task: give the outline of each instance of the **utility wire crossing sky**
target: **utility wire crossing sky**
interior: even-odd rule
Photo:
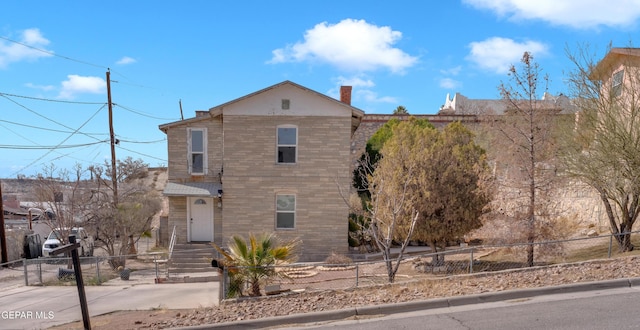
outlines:
[[[337,99],[340,85],[353,86],[352,105],[369,113],[390,113],[401,104],[412,114],[434,114],[456,92],[473,99],[499,99],[498,85],[508,81],[507,71],[527,50],[551,80],[549,93],[567,93],[563,78],[573,69],[566,54],[588,46],[599,59],[610,47],[630,47],[639,31],[640,0],[550,0],[374,1],[211,1],[121,1],[97,2],[52,0],[47,2],[3,0],[0,15],[0,92],[0,179],[35,175],[48,166],[70,170],[78,163],[85,168],[111,160],[105,73],[110,72],[114,130],[117,138],[116,158],[141,159],[153,167],[167,165],[166,137],[157,126],[193,116],[196,110],[205,110],[288,79]]]

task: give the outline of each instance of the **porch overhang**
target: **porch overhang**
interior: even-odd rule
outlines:
[[[199,197],[218,197],[221,190],[222,192],[222,185],[218,183],[197,182],[181,183],[168,182],[165,187],[163,191],[163,196],[176,196]]]

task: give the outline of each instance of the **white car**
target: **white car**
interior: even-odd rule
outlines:
[[[66,233],[69,235],[76,235],[76,242],[81,243],[78,252],[79,256],[92,256],[94,252],[94,242],[92,237],[81,227],[75,227],[70,230],[57,228],[51,231],[43,244],[42,251],[43,257],[61,257],[65,254],[55,255],[50,254],[52,250],[61,246],[60,237]]]

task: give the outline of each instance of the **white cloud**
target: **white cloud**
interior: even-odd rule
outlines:
[[[368,78],[362,75],[357,75],[359,76],[349,77],[340,76],[334,80],[336,86],[327,92],[327,94],[332,97],[338,99],[340,98],[339,91],[341,86],[353,86],[352,95],[352,104],[357,103],[390,103],[394,104],[398,103],[397,98],[389,96],[379,96],[377,92],[373,91],[372,88],[375,87],[375,82]]]
[[[0,39],[0,68],[6,68],[11,63],[28,60],[35,60],[39,58],[52,56],[53,52],[44,48],[51,42],[49,40],[43,37],[39,29],[35,28],[22,31],[21,36],[14,42],[7,41],[4,39]]]
[[[441,88],[448,89],[456,89],[462,86],[461,82],[450,78],[442,78],[439,83],[439,85]]]
[[[26,87],[39,90],[46,91],[50,91],[55,89],[55,86],[49,85],[38,85],[31,83],[26,83],[25,86]]]
[[[341,76],[336,79],[338,86],[344,86],[363,87],[370,88],[375,86],[375,83],[370,79],[366,78],[362,76],[351,77],[349,78]]]
[[[384,67],[395,73],[403,73],[405,69],[414,65],[418,59],[392,46],[402,38],[402,32],[394,31],[388,26],[381,27],[370,24],[363,20],[346,19],[334,25],[323,22],[306,31],[303,42],[299,42],[273,51],[273,56],[269,63],[316,61],[333,65],[345,71],[360,72],[373,71]]]
[[[131,64],[137,62],[136,59],[126,56],[125,56],[116,62],[116,64],[120,65],[124,65]]]
[[[461,72],[462,68],[462,66],[456,66],[456,67],[445,69],[440,70],[441,73],[447,75],[451,75],[455,76],[459,74]]]
[[[528,0],[463,0],[463,2],[479,9],[486,9],[494,12],[498,15],[514,21],[527,20],[541,20],[556,25],[568,26],[579,29],[596,28],[600,26],[621,27],[635,25],[640,15],[640,0],[623,0],[613,1],[591,0],[538,0],[534,1]]]
[[[64,99],[73,99],[78,94],[88,93],[93,94],[100,94],[105,92],[106,88],[106,81],[99,77],[84,76],[72,75],[68,75],[67,80],[62,82],[62,88],[58,96],[59,98]]]
[[[469,46],[472,49],[466,59],[474,63],[483,69],[492,71],[498,74],[504,74],[509,70],[510,66],[518,63],[525,52],[529,52],[535,57],[539,57],[547,55],[548,51],[548,46],[542,43],[534,41],[528,41],[520,43],[508,38],[493,37],[483,41],[470,43]]]
[[[357,98],[369,103],[381,103],[398,104],[399,102],[396,97],[388,96],[379,96],[378,93],[370,90],[356,90],[356,96]]]

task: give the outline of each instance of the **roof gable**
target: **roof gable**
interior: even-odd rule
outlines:
[[[301,116],[341,116],[350,117],[354,116],[360,118],[364,115],[365,112],[350,105],[300,85],[287,80],[222,104],[213,107],[209,110],[213,116],[221,115],[275,115],[288,116],[292,115]],[[288,109],[284,109],[282,102],[285,100],[290,102]]]
[[[631,61],[637,63],[640,59],[640,48],[612,48],[596,66],[590,74],[590,78],[598,80],[603,80],[608,78],[611,74],[613,70],[623,63],[628,65]]]
[[[219,105],[213,107],[206,111],[198,111],[196,117],[161,125],[159,127],[165,134],[169,128],[226,115],[301,116],[339,116],[351,118],[353,132],[358,127],[364,115],[364,111],[343,102],[287,80]],[[282,103],[285,99],[291,101],[289,110],[283,108]]]

